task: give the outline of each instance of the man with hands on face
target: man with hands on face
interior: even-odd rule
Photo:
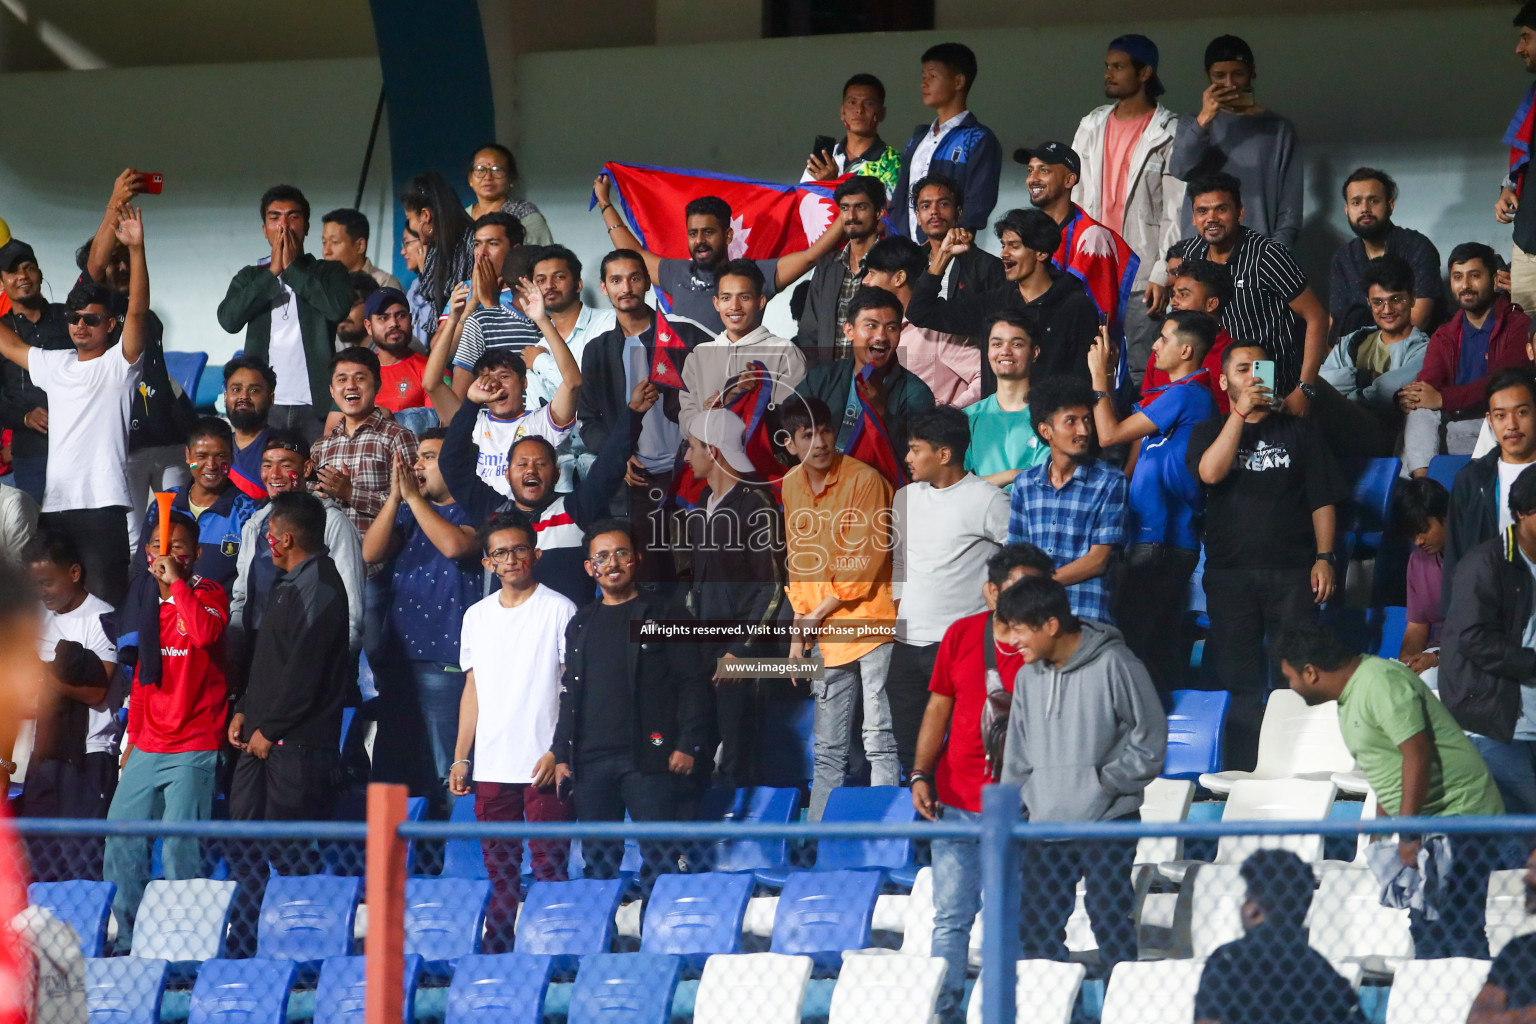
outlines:
[[[1318,608],[1334,594],[1338,561],[1335,551],[1337,506],[1348,498],[1349,490],[1315,422],[1288,414],[1254,373],[1254,364],[1269,357],[1261,346],[1236,341],[1225,353],[1222,380],[1231,400],[1231,413],[1197,424],[1188,440],[1186,468],[1203,486],[1206,510],[1204,539],[1207,562],[1203,580],[1211,623],[1210,648],[1219,683],[1233,695],[1228,717],[1225,764],[1249,771],[1256,761],[1265,690],[1264,640],[1315,621]]]
[[[480,530],[484,566],[499,578],[500,588],[469,608],[463,617],[459,663],[467,670],[458,719],[458,733],[449,778],[450,793],[460,797],[474,793],[476,819],[482,822],[560,822],[572,818],[571,802],[556,784],[557,756],[553,749],[560,708],[562,674],[568,657],[567,628],[577,610],[572,601],[537,581],[533,570],[540,557],[534,524],[516,509],[495,514]],[[517,839],[483,840],[483,853],[493,889],[486,915],[487,952],[510,951],[521,886],[522,841]],[[566,878],[567,840],[535,840],[530,843],[534,879],[557,882]]]
[[[566,657],[553,745],[557,783],[571,785],[576,819],[582,821],[623,821],[626,811],[634,822],[673,820],[681,790],[710,739],[709,676],[714,666],[705,664],[698,644],[634,642],[629,635],[633,621],[689,619],[686,609],[637,589],[636,564],[642,555],[636,550],[628,521],[605,518],[586,530],[586,568],[603,595],[575,613],[565,629]],[[590,877],[616,878],[622,856],[622,843],[583,843]],[[676,852],[653,849],[643,843],[640,890],[647,895],[658,870],[676,861]]]
[[[311,441],[318,437],[331,403],[327,398],[330,357],[337,323],[347,318],[354,304],[347,269],[338,262],[319,259],[303,250],[309,226],[310,206],[303,193],[291,185],[277,185],[263,195],[260,206],[263,233],[271,249],[271,256],[237,272],[218,310],[219,325],[231,335],[245,330],[244,355],[266,362],[275,372],[278,381],[271,418],[272,425],[297,429]]]
[[[207,821],[211,815],[218,756],[226,737],[227,691],[221,641],[228,622],[227,595],[216,583],[193,575],[191,568],[199,557],[198,526],[184,512],[172,511],[168,553],[149,553],[150,571],[135,580],[120,614],[119,662],[128,647],[138,648],[122,760],[123,770],[108,813],[109,820]],[[119,922],[119,941],[131,944],[134,918],[149,875],[150,843],[147,837],[112,836],[106,842],[103,877],[117,885],[113,908]],[[196,837],[165,837],[161,859],[166,879],[194,879],[205,873]]]

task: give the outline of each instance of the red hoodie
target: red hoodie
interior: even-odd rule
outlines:
[[[1459,310],[1452,319],[1436,330],[1430,339],[1418,380],[1432,385],[1441,395],[1443,416],[1451,418],[1468,418],[1486,408],[1486,387],[1493,375],[1506,368],[1530,366],[1526,345],[1531,333],[1531,323],[1527,314],[1503,295],[1496,295],[1490,315],[1493,319],[1486,357],[1486,373],[1476,380],[1463,384],[1456,384],[1465,314]]]
[[[160,685],[143,685],[136,670],[127,728],[127,739],[135,748],[152,753],[175,753],[219,750],[225,740],[227,689],[220,642],[229,617],[227,593],[217,583],[197,577],[195,588],[180,580],[170,585],[171,598],[160,605],[160,623],[162,676]]]

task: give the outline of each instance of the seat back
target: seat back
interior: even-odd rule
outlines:
[[[204,352],[167,351],[163,352],[169,378],[178,385],[190,402],[196,402],[197,398],[199,382],[208,362],[208,355]]]
[[[436,878],[407,878],[404,929],[404,952],[422,954],[427,960],[427,970],[439,974],[448,962],[464,955],[480,952],[484,921],[491,890],[489,881],[434,877]]]
[[[1222,822],[1269,820],[1286,821],[1322,821],[1328,819],[1337,791],[1332,782],[1290,778],[1266,780],[1240,780],[1234,784],[1223,809]],[[1217,863],[1239,864],[1254,850],[1276,848],[1289,849],[1311,864],[1322,860],[1324,845],[1322,836],[1314,833],[1276,836],[1223,836],[1218,843]]]
[[[488,875],[481,842],[471,839],[449,839],[444,842],[443,863],[440,873],[441,877],[460,878],[476,880],[487,879]],[[455,798],[450,813],[450,822],[475,823],[474,798],[466,797]]]
[[[1374,968],[1393,958],[1412,958],[1413,952],[1408,910],[1385,907],[1380,904],[1380,885],[1368,867],[1342,867],[1324,870],[1308,916],[1309,945],[1331,961],[1369,961]]]
[[[1168,739],[1163,778],[1195,780],[1201,774],[1221,771],[1225,716],[1231,697],[1228,691],[1179,690],[1173,693],[1174,706],[1168,717]]]
[[[608,952],[614,935],[614,915],[619,903],[623,884],[621,880],[584,879],[561,882],[535,882],[529,888],[519,910],[515,928],[515,947],[519,952],[535,954],[580,955]]]
[[[844,961],[832,995],[828,1024],[864,1024],[875,1021],[885,1024],[929,1024],[933,1017],[935,1004],[947,964],[942,958],[895,955],[888,956],[850,956]]]
[[[1430,461],[1427,472],[1428,477],[1440,483],[1449,492],[1453,490],[1455,477],[1471,460],[1471,456],[1466,454],[1446,454],[1434,456]]]
[[[1114,967],[1106,990],[1100,1024],[1186,1024],[1193,1019],[1195,998],[1204,964],[1203,960],[1162,960],[1142,962],[1121,962]]]
[[[796,872],[790,875],[780,894],[770,947],[776,953],[809,955],[822,967],[833,968],[841,961],[841,951],[863,949],[870,945],[873,909],[883,880],[881,871],[837,871]]]
[[[1395,972],[1385,1018],[1386,1024],[1461,1024],[1467,1020],[1474,1001],[1485,982],[1491,966],[1491,961],[1469,958],[1410,960],[1400,965]]]
[[[799,789],[758,786],[735,791],[728,806],[708,808],[716,813],[709,813],[701,806],[700,817],[705,820],[719,819],[734,822],[767,823],[788,823],[794,820],[799,810]],[[788,845],[786,839],[754,839],[750,840],[721,840],[714,845],[714,869],[720,871],[782,870],[788,863]]]
[[[160,1024],[160,1005],[165,988],[169,962],[162,959],[128,957],[92,958],[85,961],[86,1001],[91,1024]]]
[[[70,926],[79,938],[82,957],[90,958],[104,956],[108,920],[116,885],[111,882],[82,880],[31,883],[27,888],[28,904],[46,909],[58,920]]]
[[[1388,606],[1377,610],[1373,617],[1380,630],[1375,653],[1380,657],[1388,659],[1396,659],[1401,652],[1403,639],[1407,623],[1407,608],[1402,606]]]
[[[1183,889],[1188,889],[1190,945],[1196,958],[1204,958],[1226,943],[1241,938],[1244,933],[1240,916],[1240,908],[1246,897],[1246,884],[1241,877],[1239,864],[1203,864],[1194,866],[1183,882]]]
[[[543,1024],[545,993],[554,968],[554,957],[520,952],[494,955],[474,954],[460,958],[448,990],[445,1024]]]
[[[650,899],[646,900],[642,931],[641,951],[645,953],[694,955],[701,967],[705,956],[716,953],[732,953],[741,951],[743,916],[755,882],[750,875],[724,872],[695,874],[663,874],[656,879]]]
[[[1491,872],[1487,894],[1485,928],[1491,956],[1497,957],[1511,938],[1530,931],[1536,924],[1536,919],[1525,914],[1524,869],[1510,869]]]
[[[1140,813],[1142,823],[1178,823],[1186,820],[1192,803],[1195,787],[1192,781],[1180,779],[1156,778],[1146,788]],[[1135,858],[1135,864],[1157,864],[1180,859],[1182,855],[1182,841],[1177,837],[1144,837],[1138,840]]]
[[[131,951],[136,957],[157,958],[178,962],[211,960],[222,956],[230,911],[237,884],[233,881],[220,881],[200,878],[180,880],[152,880],[147,885],[137,913]]]
[[[802,1005],[813,965],[811,958],[771,953],[712,955],[706,963],[696,995],[694,1024],[737,1024],[745,1018],[757,1024],[800,1024]]]
[[[905,955],[926,957],[930,955],[935,921],[935,907],[933,899],[933,868],[925,866],[918,871],[907,899],[907,909],[901,951]]]
[[[1044,960],[1019,960],[1016,965],[1016,1008],[1028,1008],[1027,1019],[1038,1024],[1069,1024],[1087,968],[1081,963],[1066,963]],[[982,1024],[982,1000],[979,995],[981,983],[979,977],[966,1014],[967,1024]]]
[[[1310,708],[1299,694],[1286,688],[1272,691],[1269,696],[1261,729],[1256,777],[1275,779],[1304,774],[1318,774],[1351,771],[1356,763],[1344,742],[1338,722],[1338,703],[1332,700]]]
[[[187,1024],[286,1024],[287,1003],[296,968],[294,962],[262,958],[245,959],[210,959],[203,963],[193,986]]]
[[[362,956],[337,956],[326,959],[321,969],[315,995],[313,1024],[363,1024],[365,1017],[365,972],[366,958]],[[404,956],[403,979],[402,1024],[414,1022],[414,999],[423,958],[415,953]]]
[[[1351,515],[1348,526],[1351,542],[1357,547],[1375,548],[1390,522],[1391,499],[1402,468],[1400,460],[1394,457],[1344,460],[1341,466],[1347,478],[1352,480]]]
[[[324,875],[273,876],[268,881],[263,898],[258,926],[257,956],[310,963],[331,958],[346,958],[352,953],[354,924],[361,883],[361,878]]]
[[[669,1024],[672,1016],[672,1003],[682,971],[682,959],[678,956],[643,953],[603,954],[583,956],[571,995],[568,1024]]]
[[[909,790],[896,786],[872,786],[868,787],[838,787],[830,793],[822,818],[823,822],[870,822],[903,823],[916,821],[917,815]],[[910,838],[897,839],[843,840],[822,840],[817,843],[816,871],[865,868],[899,868],[908,866],[913,860],[913,844]]]

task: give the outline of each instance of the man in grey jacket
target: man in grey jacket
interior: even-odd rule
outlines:
[[[1026,659],[1015,680],[1000,782],[1021,787],[1024,817],[1035,822],[1138,821],[1145,788],[1163,770],[1168,724],[1150,677],[1115,628],[1073,616],[1065,587],[1048,578],[1024,578],[1000,595],[994,617],[1009,631],[1008,640]],[[1133,896],[1131,876],[1136,841],[1069,840],[1025,843],[1023,855],[1025,886],[1020,925],[1023,958],[1066,959],[1065,926],[1073,910],[1078,879],[1086,880],[1086,902],[1105,977],[1117,962],[1137,959],[1136,934],[1131,918]]]

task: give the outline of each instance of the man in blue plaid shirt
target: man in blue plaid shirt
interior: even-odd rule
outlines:
[[[1087,384],[1073,377],[1050,377],[1039,382],[1031,392],[1029,405],[1033,428],[1050,447],[1050,458],[1020,474],[1013,486],[1007,543],[1031,542],[1051,556],[1057,568],[1053,577],[1067,588],[1073,615],[1111,623],[1109,586],[1105,576],[1115,551],[1124,541],[1128,491],[1125,474],[1095,458],[1092,409],[1096,396]]]

